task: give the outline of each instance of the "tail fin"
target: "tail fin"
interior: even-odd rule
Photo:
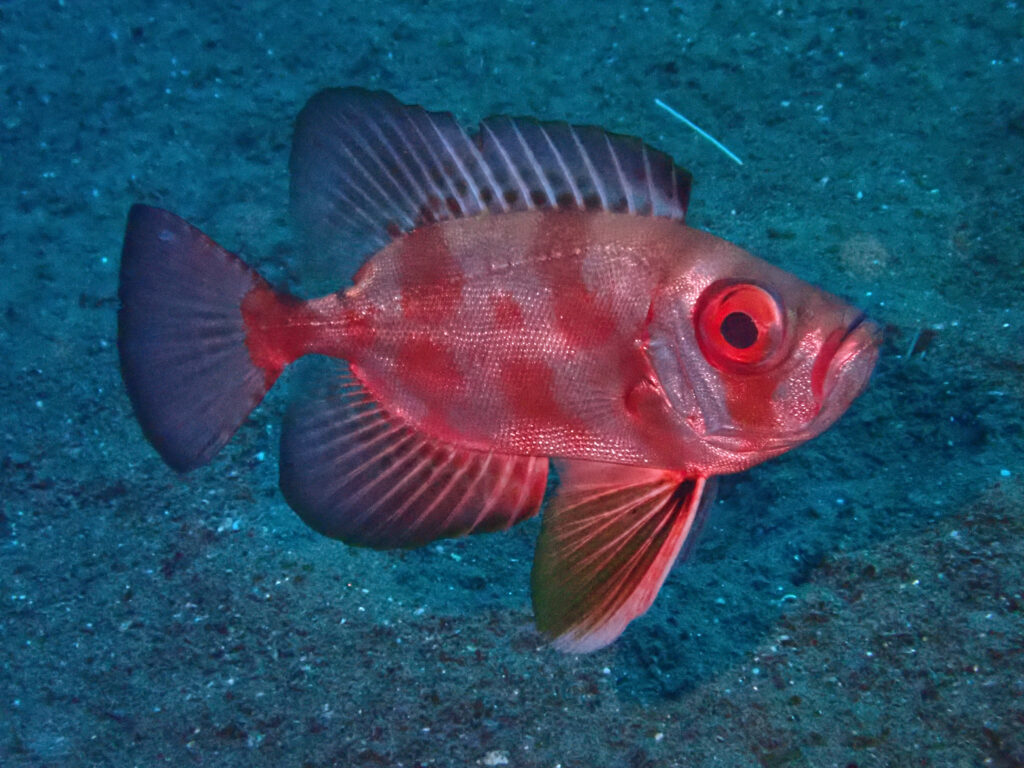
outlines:
[[[156,208],[135,204],[129,214],[120,269],[118,343],[122,375],[136,415],[146,436],[170,467],[182,472],[206,463],[220,450],[274,383],[283,365],[262,359],[258,365],[250,353],[243,304],[247,297],[273,295],[268,283],[241,260],[177,216]]]

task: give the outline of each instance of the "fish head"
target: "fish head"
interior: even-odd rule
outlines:
[[[686,227],[679,243],[679,257],[652,301],[648,330],[648,350],[652,366],[675,414],[685,426],[687,462],[693,469],[711,474],[740,471],[815,437],[833,423],[865,388],[877,358],[881,338],[880,329],[859,310],[832,295],[710,234]]]

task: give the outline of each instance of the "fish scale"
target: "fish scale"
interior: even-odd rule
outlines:
[[[635,421],[626,417],[623,402],[642,370],[623,364],[623,353],[639,345],[656,272],[666,269],[647,253],[642,265],[628,247],[591,249],[586,244],[586,221],[599,216],[616,217],[626,235],[642,220],[622,215],[572,212],[512,213],[497,221],[474,218],[441,223],[427,228],[447,233],[445,242],[458,242],[454,259],[451,246],[442,254],[432,233],[429,248],[420,250],[417,232],[377,253],[372,278],[356,284],[344,298],[356,313],[373,310],[375,344],[348,358],[365,384],[393,413],[417,421],[413,413],[430,413],[430,424],[419,423],[436,437],[483,449],[604,460],[611,457],[605,443],[611,434],[617,457],[623,458],[623,445],[631,444],[630,459],[650,462],[653,448],[645,450]],[[517,266],[497,272],[474,270],[467,276],[455,265],[499,241]],[[593,293],[583,280],[583,261],[600,260],[614,264],[613,272],[628,269],[632,277],[628,294],[606,280]],[[556,240],[566,229],[563,219],[579,219],[580,245],[552,254],[543,237],[545,227],[554,230]],[[491,308],[495,298],[503,297],[506,309],[527,307],[531,322],[509,334]],[[617,409],[621,424],[597,426],[574,417],[579,411],[593,410],[598,401],[605,410]],[[426,252],[436,257],[430,269],[410,268],[408,262],[418,262]],[[410,310],[409,294],[432,298]],[[467,339],[468,330],[484,338]],[[450,288],[458,285],[458,301]],[[472,390],[463,385],[472,378]]]

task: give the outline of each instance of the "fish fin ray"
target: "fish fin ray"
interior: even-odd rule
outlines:
[[[339,258],[351,263],[353,273],[358,260],[384,246],[398,232],[408,232],[423,222],[520,210],[592,207],[685,220],[691,175],[675,165],[670,157],[635,138],[607,132],[598,127],[503,116],[486,117],[472,136],[450,114],[403,104],[388,93],[355,88],[321,90],[310,99],[296,121],[290,164],[292,211],[319,254],[337,267]]]
[[[458,447],[424,434],[388,413],[364,388],[340,393],[335,388],[298,400],[288,412],[281,438],[280,485],[287,501],[306,523],[322,534],[353,544],[377,548],[414,547],[441,538],[504,529],[537,513],[544,495],[548,472],[547,458],[497,454]],[[347,431],[334,425],[350,425],[353,410],[367,413],[367,420],[378,428]]]
[[[597,127],[495,115],[484,120],[477,138],[485,161],[494,170],[500,184],[510,189],[510,180],[518,180],[516,210],[536,208],[592,208],[685,220],[691,175],[675,165],[670,157],[633,137],[611,133]]]
[[[582,653],[595,650],[613,642],[633,619],[646,612],[707,505],[714,488],[702,477],[685,477],[681,472],[576,461],[559,461],[560,486],[544,514],[531,578],[537,626],[559,650]],[[595,493],[603,487],[610,493]]]
[[[637,214],[637,210],[631,190],[624,173],[619,154],[609,135],[605,134],[604,138],[611,162],[613,168],[624,198],[626,202],[626,212],[635,215]],[[644,187],[647,188],[646,180],[644,180]]]
[[[558,124],[552,125],[538,124],[539,131],[549,149],[560,171],[560,175],[550,182],[554,193],[554,200],[558,200],[559,196],[554,187],[554,183],[563,183],[571,197],[576,208],[583,209],[584,205],[584,197],[570,170],[567,160],[550,134]]]
[[[478,167],[480,156],[472,142],[450,113],[438,113],[424,112],[424,120],[432,127],[452,165],[449,167],[444,160],[439,160],[438,165],[446,171],[442,176],[453,199],[459,202],[459,211],[449,211],[456,217],[478,214],[484,210],[480,193],[472,169]],[[466,185],[466,191],[460,190],[460,181]],[[448,128],[448,135],[441,129]]]
[[[157,208],[136,204],[129,212],[120,268],[118,326],[118,345],[122,375],[136,415],[147,438],[171,467],[181,472],[206,464],[226,443],[273,384],[281,370],[262,367],[250,355],[243,303],[254,290],[271,291],[265,280],[238,258],[176,215]]]

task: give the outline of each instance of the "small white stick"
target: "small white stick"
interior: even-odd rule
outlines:
[[[908,349],[904,359],[908,360],[911,358],[916,347],[919,339],[922,333],[921,329],[917,329],[914,334],[912,338]]]
[[[681,121],[704,138],[710,142],[738,164],[743,165],[742,160],[720,142],[680,113],[658,98],[654,98],[654,103]]]

